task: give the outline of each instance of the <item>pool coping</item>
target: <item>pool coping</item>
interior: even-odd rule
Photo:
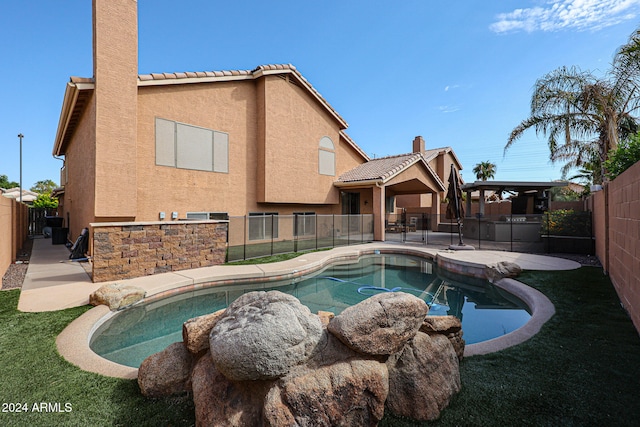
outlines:
[[[162,298],[181,292],[231,284],[248,279],[259,281],[283,280],[301,277],[334,262],[354,260],[365,255],[379,253],[413,255],[429,258],[441,266],[453,269],[455,273],[486,279],[485,269],[503,260],[521,259],[524,254],[495,251],[467,251],[463,254],[454,251],[385,243],[372,243],[363,245],[336,248],[328,251],[308,253],[294,259],[270,264],[239,266],[216,266],[214,275],[207,276],[207,272],[191,270],[190,280],[185,277],[176,284],[149,287],[147,301]],[[89,346],[91,336],[99,326],[114,314],[107,306],[97,306],[84,313],[69,324],[56,338],[57,351],[69,362],[87,371],[118,378],[133,379],[137,378],[138,369],[118,364],[105,359],[93,352]],[[493,284],[521,299],[529,307],[532,317],[526,324],[511,333],[489,340],[465,346],[465,357],[495,352],[524,342],[537,333],[545,322],[553,316],[555,309],[550,300],[540,292],[514,279],[502,279]],[[573,261],[535,255],[524,257],[529,269],[563,270],[579,268],[580,264]],[[229,268],[228,274],[221,274],[224,268]]]

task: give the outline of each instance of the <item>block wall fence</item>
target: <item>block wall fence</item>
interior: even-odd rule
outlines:
[[[629,314],[636,328],[640,333],[640,161],[613,180],[605,185],[602,191],[595,192],[588,202],[594,218],[594,234],[596,238],[596,254],[610,278],[617,292],[622,304]]]
[[[28,234],[28,206],[13,199],[0,196],[0,278],[4,275],[10,264],[15,261],[18,253],[22,248]]]
[[[94,282],[112,281],[195,268],[224,264],[226,255],[228,221],[178,221],[169,222],[91,223],[91,229],[93,253],[92,276]]]

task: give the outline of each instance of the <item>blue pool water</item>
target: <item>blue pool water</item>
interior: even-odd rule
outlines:
[[[462,320],[465,342],[471,344],[497,337],[514,331],[531,319],[525,304],[515,297],[485,281],[439,272],[431,261],[416,257],[401,255],[373,255],[361,257],[357,262],[336,264],[305,278],[294,281],[238,284],[191,291],[129,308],[115,315],[99,327],[92,336],[90,346],[94,352],[114,362],[137,368],[146,357],[164,349],[170,344],[182,340],[182,325],[186,320],[227,307],[231,302],[244,293],[256,290],[278,290],[295,296],[314,313],[321,310],[338,314],[347,307],[358,303],[374,294],[382,292],[406,292],[421,298],[430,306],[429,315],[454,315]]]

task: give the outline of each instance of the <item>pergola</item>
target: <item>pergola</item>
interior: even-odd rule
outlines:
[[[518,181],[474,181],[476,182],[463,184],[461,190],[467,193],[466,202],[466,207],[465,212],[470,216],[471,208],[471,193],[478,190],[480,194],[479,201],[479,213],[484,216],[485,206],[485,191],[489,190],[497,193],[506,192],[517,192],[519,195],[531,193],[539,193],[547,190],[553,187],[566,187],[569,183],[565,181],[535,182]]]

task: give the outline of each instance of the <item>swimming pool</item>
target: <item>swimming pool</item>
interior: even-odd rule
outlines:
[[[417,256],[385,254],[361,256],[358,261],[340,262],[302,278],[284,281],[258,283],[251,281],[245,283],[213,287],[191,291],[134,306],[112,316],[98,327],[91,337],[90,346],[94,352],[111,361],[136,368],[146,357],[164,349],[171,343],[182,340],[182,324],[188,319],[225,308],[231,302],[244,293],[255,290],[278,290],[295,296],[314,313],[321,310],[338,314],[344,309],[380,292],[407,292],[423,299],[430,307],[429,315],[454,315],[462,319],[465,342],[472,344],[508,334],[524,325],[531,317],[525,304],[518,298],[482,280],[459,276],[453,276],[436,268],[432,261]]]

